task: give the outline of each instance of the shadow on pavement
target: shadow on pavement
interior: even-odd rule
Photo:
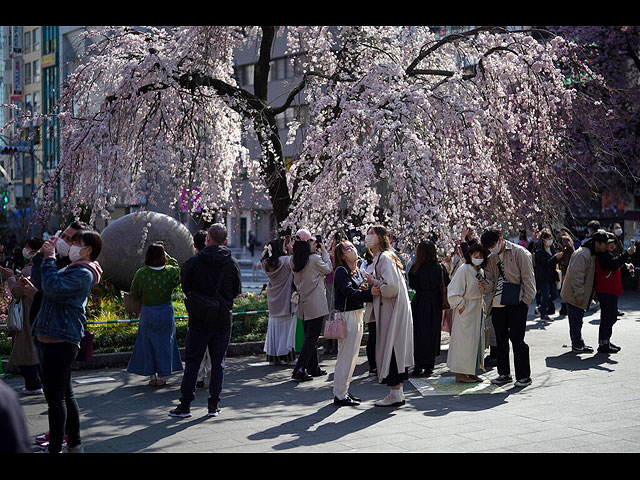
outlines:
[[[611,359],[608,355],[599,353],[589,354],[589,356],[583,356],[570,351],[557,356],[550,356],[545,359],[547,367],[557,369],[571,371],[593,369],[601,370],[609,372],[613,372],[614,370],[605,366],[606,364],[613,365],[617,364],[618,362]]]

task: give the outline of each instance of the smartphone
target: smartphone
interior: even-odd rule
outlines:
[[[316,243],[318,248],[320,248],[322,244],[322,239],[320,235],[317,235],[316,238]]]
[[[635,237],[634,239],[631,239],[630,241],[630,245],[634,247],[635,247],[636,243]]]

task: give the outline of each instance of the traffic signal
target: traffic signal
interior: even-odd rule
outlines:
[[[8,146],[4,146],[0,152],[0,154],[7,155],[12,155],[18,150],[14,147]]]
[[[10,200],[10,196],[8,191],[4,190],[0,193],[0,198],[1,206],[2,210],[7,210],[9,205]]]

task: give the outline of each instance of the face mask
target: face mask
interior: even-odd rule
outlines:
[[[370,249],[375,245],[376,241],[375,235],[373,234],[367,234],[365,237],[365,246]]]
[[[488,251],[492,254],[498,255],[501,249],[502,245],[501,241],[498,241],[494,247]]]
[[[621,236],[622,234],[622,229],[617,229],[613,232],[618,236]]]
[[[546,239],[545,244],[547,247],[551,247],[553,244],[553,240],[547,240]]]
[[[56,249],[59,254],[63,257],[68,257],[69,255],[70,246],[64,239],[60,238],[58,238],[56,245]]]
[[[484,258],[477,258],[473,257],[471,258],[473,265],[478,266],[479,266],[484,262]]]
[[[75,262],[79,260],[81,256],[80,252],[84,247],[79,246],[75,245],[72,245],[69,249],[69,257],[72,262]]]
[[[25,259],[29,260],[34,256],[35,252],[33,252],[29,249],[27,248],[23,248],[22,253]]]

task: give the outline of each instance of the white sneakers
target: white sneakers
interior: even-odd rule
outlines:
[[[375,402],[375,406],[382,407],[396,407],[401,406],[405,404],[405,397],[401,390],[394,390],[392,389],[390,393],[383,399]]]
[[[27,390],[26,388],[22,388],[21,393],[24,395],[39,395],[43,394],[43,392],[42,388],[34,390]]]
[[[62,449],[62,453],[84,453],[84,450],[82,444],[79,445],[75,447],[70,447],[66,444],[64,444]]]

